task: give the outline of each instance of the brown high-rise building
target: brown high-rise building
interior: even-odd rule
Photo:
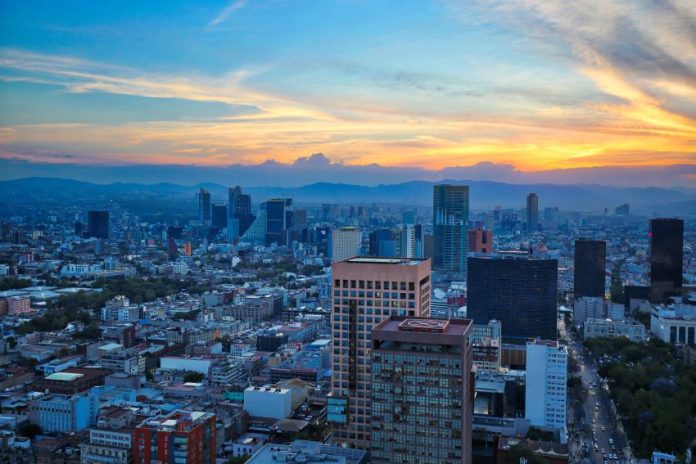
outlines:
[[[332,340],[333,344],[332,371],[332,390],[328,402],[328,418],[334,425],[334,441],[369,450],[370,443],[371,397],[371,344],[370,335],[372,328],[390,316],[417,317],[430,317],[430,283],[431,262],[427,259],[355,257],[333,264]]]
[[[478,228],[477,229],[469,230],[468,235],[468,251],[476,253],[490,253],[494,251],[493,244],[493,231]]]
[[[471,374],[472,366],[472,348],[468,341],[473,326],[472,321],[461,319],[443,320],[393,316],[374,327],[372,334],[371,463],[411,463],[416,464],[471,463],[472,437],[472,413],[473,383]]]

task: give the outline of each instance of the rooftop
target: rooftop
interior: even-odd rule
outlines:
[[[45,378],[46,380],[59,381],[64,381],[66,382],[73,381],[84,376],[84,374],[79,373],[60,372],[54,373],[50,375]]]
[[[426,259],[414,258],[397,258],[375,257],[354,257],[348,259],[342,262],[356,263],[359,264],[381,264],[404,265],[417,265],[427,260]]]

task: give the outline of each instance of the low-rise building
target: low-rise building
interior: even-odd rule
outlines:
[[[651,316],[651,331],[655,336],[668,343],[675,344],[679,344],[692,345],[696,344],[696,305],[679,302],[668,305],[659,305],[653,306]]]
[[[267,386],[260,387],[250,386],[244,390],[244,408],[251,416],[256,417],[282,419],[288,418],[292,413],[292,393],[290,389]]]
[[[621,320],[617,321],[610,319],[587,319],[583,325],[583,337],[586,339],[604,337],[612,338],[619,337],[625,337],[634,342],[640,342],[645,341],[647,337],[645,325],[637,321],[627,321]]]
[[[96,423],[98,408],[98,397],[85,393],[72,395],[51,394],[43,395],[32,400],[29,407],[29,413],[30,421],[40,427],[43,432],[50,432],[69,433],[87,429]]]

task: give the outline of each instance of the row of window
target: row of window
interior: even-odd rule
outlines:
[[[415,291],[415,285],[413,282],[382,281],[349,280],[344,280],[334,279],[334,288],[353,288],[375,290],[404,290]]]

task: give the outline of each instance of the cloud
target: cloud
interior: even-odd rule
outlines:
[[[237,11],[245,6],[249,2],[246,0],[234,0],[219,13],[209,24],[209,26],[216,26],[226,21]]]

